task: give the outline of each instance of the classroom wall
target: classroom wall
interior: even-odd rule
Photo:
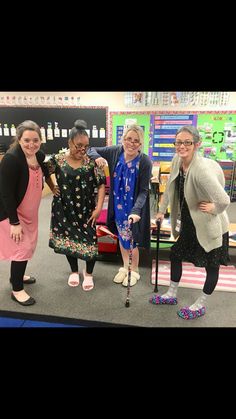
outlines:
[[[116,144],[122,132],[118,129],[125,127],[127,117],[132,119],[132,113],[137,122],[145,128],[145,137],[144,152],[148,153],[153,161],[154,165],[160,161],[164,160],[163,154],[160,153],[160,148],[166,144],[157,145],[158,141],[153,142],[151,133],[149,136],[149,128],[150,114],[159,118],[158,113],[176,114],[179,113],[193,115],[199,113],[197,126],[202,125],[205,130],[203,140],[204,147],[208,145],[207,142],[212,142],[212,138],[214,139],[214,154],[209,158],[228,159],[232,159],[235,163],[236,157],[236,146],[235,142],[236,132],[236,92],[229,92],[229,100],[227,104],[222,106],[210,104],[205,106],[189,105],[184,106],[176,104],[165,106],[154,105],[150,106],[133,105],[127,106],[125,103],[125,92],[71,92],[48,92],[50,91],[42,92],[0,92],[0,114],[1,112],[1,106],[6,106],[1,103],[1,96],[15,96],[22,100],[24,96],[45,96],[46,100],[48,96],[52,96],[54,100],[60,96],[67,99],[75,96],[77,106],[82,107],[108,107],[107,144]],[[222,149],[222,137],[226,122],[229,125],[235,125],[229,128],[230,134],[227,134],[227,139],[228,145],[234,148],[233,155],[229,157],[226,150]],[[210,121],[214,127],[211,140],[208,140],[208,128],[204,127],[206,121]],[[236,200],[236,187],[235,185],[232,195]],[[213,113],[209,117],[203,113]],[[171,156],[165,157],[168,161]],[[232,176],[230,176],[230,181],[232,184]],[[11,107],[10,99],[8,106]],[[152,121],[151,126],[155,125]],[[39,99],[35,98],[36,102]],[[224,112],[231,115],[224,114]]]
[[[135,113],[134,118],[137,119],[137,123],[145,126],[146,120],[147,118],[149,122],[149,113],[158,114],[158,112],[189,113],[189,114],[194,113],[214,112],[218,113],[231,112],[236,115],[236,92],[229,92],[229,101],[227,105],[221,106],[217,105],[197,106],[170,105],[166,106],[161,106],[155,105],[151,106],[129,106],[125,105],[125,92],[97,92],[77,92],[79,91],[61,92],[38,91],[34,92],[0,92],[0,97],[9,95],[10,97],[14,96],[23,98],[25,96],[29,97],[30,96],[37,97],[44,96],[47,100],[47,96],[56,97],[69,98],[73,97],[76,98],[76,103],[79,103],[78,107],[95,107],[104,106],[108,108],[107,120],[107,131],[106,136],[107,140],[107,144],[116,144],[117,140],[117,136],[115,124],[112,125],[115,119],[125,120],[128,114],[132,118],[132,112]],[[149,145],[149,134],[146,128],[145,136],[144,152],[148,153]],[[118,113],[115,117],[112,113]],[[0,112],[2,106],[0,101]],[[125,124],[124,120],[121,125]],[[9,100],[9,107],[11,106]],[[140,115],[136,116],[138,112]]]
[[[124,99],[124,92],[71,92],[50,92],[46,92],[0,92],[0,96],[7,95],[11,95],[19,96],[25,95],[40,96],[38,95],[72,96],[80,97],[80,106],[108,106],[110,112],[119,111],[133,111],[131,110],[140,111],[191,111],[211,111],[215,110],[218,111],[229,110],[236,111],[236,92],[230,92],[229,99],[229,103],[223,107],[213,105],[201,106],[186,106],[186,107],[177,105],[161,106],[154,105],[150,107],[144,106],[132,106],[126,107]]]

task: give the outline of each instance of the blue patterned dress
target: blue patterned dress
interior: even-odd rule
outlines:
[[[125,163],[124,154],[122,152],[118,161],[113,175],[114,185],[114,202],[115,220],[118,232],[118,238],[122,245],[126,249],[130,249],[130,230],[128,227],[128,218],[134,205],[135,187],[137,179],[139,169],[140,155],[139,155],[131,161]],[[134,241],[133,247],[136,247],[136,243]]]

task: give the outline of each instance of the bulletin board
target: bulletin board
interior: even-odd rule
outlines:
[[[206,157],[219,160],[231,160],[236,161],[236,113],[213,113],[211,114],[202,114],[198,115],[197,122],[197,127],[201,136],[202,142],[199,152]]]
[[[110,112],[110,131],[112,134],[112,140],[111,144],[119,144],[125,127],[128,121],[136,123],[144,128],[144,136],[145,142],[144,147],[144,151],[157,165],[160,162],[171,161],[175,152],[174,142],[176,132],[182,125],[192,125],[197,127],[201,136],[202,142],[199,152],[203,156],[217,160],[229,160],[236,161],[236,111],[214,112],[197,111],[187,112],[167,111],[163,112]]]
[[[174,156],[175,152],[175,148],[174,144],[176,132],[181,126],[186,125],[190,126],[191,125],[196,126],[197,115],[181,114],[168,115],[162,114],[157,114],[155,115],[151,115],[150,124],[150,135],[149,154],[153,161],[170,162]]]
[[[68,146],[68,138],[69,130],[73,128],[74,123],[77,119],[81,119],[87,122],[87,129],[89,130],[90,146],[107,146],[108,118],[108,107],[76,107],[64,108],[40,107],[0,107],[0,143],[5,144],[7,149],[8,149],[12,141],[12,127],[16,127],[25,120],[31,120],[37,123],[40,127],[45,129],[46,134],[45,141],[41,146],[42,150],[47,154],[57,153],[59,150]],[[50,126],[52,130],[52,140],[47,135],[47,130]],[[58,129],[59,136],[55,136],[55,128]],[[9,132],[9,136],[3,134]],[[9,131],[4,130],[7,127]],[[66,136],[62,136],[62,134],[67,134]]]
[[[119,144],[125,128],[132,123],[136,124],[142,127],[144,131],[144,146],[143,150],[145,154],[149,154],[150,128],[150,112],[118,112],[120,113],[111,112],[110,117],[111,127],[110,132],[112,132],[112,144],[116,145]]]
[[[175,153],[175,148],[174,143],[177,130],[183,125],[196,126],[199,131],[201,138],[201,145],[198,151],[200,155],[212,159],[217,160],[223,169],[226,182],[225,189],[229,195],[231,201],[236,201],[236,111],[214,112],[195,111],[191,112],[175,112],[168,111],[164,112],[129,112],[111,113],[110,118],[110,132],[112,132],[112,144],[119,144],[125,127],[133,122],[143,127],[144,131],[144,153],[148,155],[152,161],[154,166],[158,166],[170,163]]]

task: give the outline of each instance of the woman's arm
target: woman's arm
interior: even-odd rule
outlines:
[[[96,159],[102,157],[106,159],[108,157],[106,157],[109,153],[108,151],[109,147],[107,146],[105,147],[91,147],[87,150],[87,154],[88,156],[96,161]]]
[[[54,183],[51,176],[49,176],[49,177],[45,179],[45,181],[49,187],[53,194],[53,195],[58,196],[60,196],[60,190],[58,185]]]
[[[108,162],[109,168],[114,156],[114,152],[117,148],[119,146],[107,146],[105,147],[92,147],[88,149],[87,154],[90,158],[94,159],[96,163],[99,167],[104,167]]]
[[[199,187],[206,197],[206,199],[202,200],[199,204],[199,208],[201,211],[210,213],[216,215],[221,213],[226,210],[230,203],[230,199],[224,188],[224,175],[222,170],[222,181],[219,180],[219,170],[218,166],[217,169],[218,173],[213,170],[205,170],[199,171],[197,175],[198,177]]]
[[[165,214],[167,207],[168,209],[169,201],[169,189],[170,177],[167,182],[165,190],[161,198],[159,206],[159,213]]]
[[[149,189],[150,181],[152,174],[152,163],[151,161],[148,157],[141,165],[140,163],[139,180],[139,189],[137,197],[135,201],[134,206],[131,211],[131,214],[135,214],[139,216],[140,216],[143,206],[145,205],[146,199],[149,193]]]
[[[17,206],[18,206],[16,193],[18,185],[19,180],[21,175],[21,170],[17,159],[11,154],[7,152],[1,162],[0,169],[0,180],[1,200],[7,215],[11,224],[19,224],[19,221],[17,213]]]
[[[93,226],[95,224],[96,220],[99,216],[101,212],[103,205],[103,204],[105,197],[105,186],[106,185],[102,184],[98,186],[97,203],[95,210],[93,211],[91,216],[88,221],[89,223],[91,220],[91,225]]]

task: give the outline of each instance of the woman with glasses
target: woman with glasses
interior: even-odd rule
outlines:
[[[151,297],[150,302],[154,304],[177,304],[177,289],[182,273],[182,261],[190,262],[199,267],[205,267],[206,273],[206,278],[202,292],[198,299],[190,306],[181,308],[177,313],[183,319],[193,319],[204,315],[206,311],[205,304],[208,296],[212,294],[217,284],[220,265],[227,265],[229,260],[228,251],[228,240],[229,222],[226,209],[231,201],[224,189],[225,183],[224,174],[219,164],[213,160],[202,157],[197,152],[201,142],[198,130],[192,126],[183,126],[177,132],[175,140],[176,153],[172,161],[170,177],[156,219],[163,220],[166,209],[170,205],[171,228],[173,236],[178,239],[171,249],[170,258],[171,263],[170,286],[166,294]]]
[[[143,129],[137,125],[131,125],[124,132],[121,145],[93,148],[88,151],[88,155],[95,159],[96,163],[101,167],[108,163],[110,176],[110,190],[108,208],[107,225],[111,232],[118,235],[119,243],[124,266],[120,268],[113,280],[116,283],[120,283],[124,286],[128,286],[128,270],[130,243],[130,223],[132,220],[132,232],[134,241],[133,245],[130,286],[135,285],[140,278],[139,269],[139,247],[149,248],[150,244],[150,209],[149,190],[152,168],[152,163],[148,156],[142,152],[144,137]]]
[[[102,170],[96,165],[95,161],[89,158],[86,154],[89,146],[89,138],[86,130],[87,126],[86,122],[82,120],[77,120],[70,131],[68,143],[69,147],[68,151],[58,154],[53,155],[48,162],[48,166],[50,174],[55,173],[56,179],[59,189],[58,193],[53,197],[52,206],[49,246],[54,249],[55,253],[64,254],[68,260],[71,270],[68,280],[68,285],[72,287],[77,287],[80,283],[78,264],[78,259],[86,260],[86,270],[83,270],[83,278],[82,287],[84,291],[89,291],[93,289],[94,285],[92,274],[98,253],[98,249],[96,233],[96,220],[99,216],[102,208],[105,195],[105,187],[106,179]]]

